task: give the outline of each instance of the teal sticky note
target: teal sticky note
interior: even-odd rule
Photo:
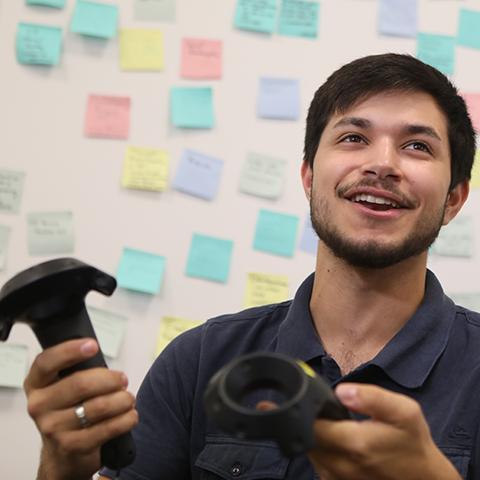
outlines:
[[[30,255],[54,254],[68,254],[73,253],[74,247],[73,214],[70,210],[63,212],[40,212],[30,213],[27,215],[28,243],[28,250]]]
[[[124,248],[120,263],[117,272],[117,280],[118,286],[127,289],[155,295],[160,290],[164,273],[166,260],[165,257],[156,254],[129,248]]]
[[[279,21],[278,33],[282,35],[288,36],[312,38],[316,38],[318,34],[319,3],[316,1],[294,0],[282,0]]]
[[[118,7],[114,5],[100,3],[83,0],[77,0],[71,25],[72,32],[94,37],[105,38],[111,38],[116,36],[118,20]]]
[[[298,216],[270,211],[265,209],[261,209],[257,220],[253,248],[257,250],[287,257],[292,257],[294,252],[298,225],[299,221]]]
[[[173,87],[171,90],[170,104],[171,114],[171,122],[175,127],[184,128],[212,128],[214,124],[213,97],[212,87]]]
[[[4,270],[6,263],[6,259],[7,255],[8,245],[10,234],[10,226],[0,225],[0,270]]]
[[[454,72],[455,52],[455,38],[450,36],[424,33],[419,33],[417,36],[417,58],[422,61],[436,68],[443,73],[450,76]]]
[[[35,24],[23,23],[19,23],[16,35],[16,55],[17,59],[20,64],[55,65],[59,64],[62,47],[62,32],[60,28],[56,27]]]
[[[476,49],[480,49],[480,11],[467,10],[462,8],[460,11],[459,17],[458,38],[457,36],[458,45]]]
[[[233,247],[233,241],[208,236],[199,234],[193,234],[187,262],[186,273],[187,276],[202,278],[225,283],[228,278]]]
[[[237,4],[235,13],[234,24],[237,28],[241,29],[261,32],[266,33],[272,33],[275,29],[277,13],[277,0],[237,0]]]
[[[27,4],[30,5],[38,5],[51,7],[58,8],[63,8],[65,5],[66,0],[27,0]]]
[[[28,368],[28,350],[27,346],[23,345],[8,343],[0,343],[0,387],[21,388]]]

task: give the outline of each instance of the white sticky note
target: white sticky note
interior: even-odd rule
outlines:
[[[8,248],[8,244],[10,235],[10,227],[4,225],[0,225],[0,270],[4,269],[6,265],[6,261]]]
[[[20,209],[20,205],[23,189],[25,174],[24,172],[4,169],[0,169],[0,212],[18,213]]]
[[[67,211],[65,212],[41,212],[29,213],[27,217],[28,231],[28,250],[30,255],[47,254],[66,254],[73,253],[74,247],[73,216],[72,212]]]
[[[28,350],[27,346],[23,345],[8,343],[0,343],[0,386],[14,388],[22,388],[23,382],[27,371],[28,363]]]
[[[127,323],[127,317],[105,310],[96,307],[88,306],[88,312],[98,340],[102,351],[105,355],[111,358],[117,358],[125,335]]]
[[[477,312],[480,312],[480,292],[466,292],[464,293],[449,293],[448,295],[456,304]]]
[[[431,248],[432,252],[438,255],[460,257],[472,257],[474,253],[474,228],[472,218],[467,216],[454,218],[450,223],[442,228],[438,237],[435,241]]]

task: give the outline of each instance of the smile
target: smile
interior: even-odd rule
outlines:
[[[374,210],[378,210],[383,211],[391,209],[397,209],[401,208],[399,204],[392,200],[383,197],[365,194],[358,194],[349,199],[349,200],[356,203],[359,203],[366,207]]]

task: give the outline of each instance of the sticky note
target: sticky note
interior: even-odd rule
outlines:
[[[27,346],[23,345],[8,343],[0,343],[0,386],[12,388],[22,388],[23,382],[26,375],[28,364],[28,351]]]
[[[163,150],[130,146],[127,149],[124,162],[122,180],[122,187],[127,188],[154,191],[164,191],[167,185],[169,160],[167,152]]]
[[[107,39],[116,36],[118,19],[118,8],[116,5],[94,2],[83,0],[77,0],[74,11],[71,26],[71,31],[80,34]]]
[[[158,21],[169,22],[175,22],[175,0],[135,0],[134,7],[134,18],[137,20],[154,22]]]
[[[275,29],[277,14],[277,0],[237,0],[234,22],[235,27],[240,29],[268,33],[272,33]]]
[[[57,27],[25,23],[19,23],[16,35],[16,55],[17,59],[20,64],[57,65],[59,62],[62,49],[62,33],[61,29]]]
[[[295,79],[281,78],[273,78],[265,77],[260,79],[258,100],[257,107],[257,113],[259,117],[266,118],[286,120],[295,120],[299,118],[300,104],[300,100],[299,81]]]
[[[213,97],[212,87],[173,87],[171,90],[171,122],[175,127],[184,128],[212,128],[214,124]]]
[[[181,75],[183,78],[198,79],[219,79],[222,74],[222,41],[216,40],[193,38],[184,38],[182,41],[181,66]]]
[[[475,130],[480,133],[480,93],[462,93],[462,96],[466,103],[471,120]]]
[[[117,278],[118,286],[127,289],[150,294],[155,294],[159,292],[164,274],[166,260],[165,257],[155,254],[130,248],[124,248],[119,266],[117,272]]]
[[[455,38],[450,36],[424,33],[419,33],[417,36],[417,58],[422,61],[436,68],[443,73],[450,76],[454,72],[455,52]]]
[[[311,222],[310,215],[307,215],[304,223],[303,232],[302,232],[298,248],[303,251],[312,254],[316,254],[317,250],[318,242],[318,236],[314,230]]]
[[[472,257],[474,254],[474,228],[472,218],[467,216],[454,218],[448,225],[442,227],[439,235],[432,246],[431,251],[435,254],[444,256],[463,257]]]
[[[108,357],[113,358],[117,358],[126,332],[127,322],[128,321],[127,317],[102,309],[91,306],[88,306],[87,310],[90,318],[102,352]]]
[[[283,192],[286,160],[256,153],[248,153],[240,177],[239,188],[241,192],[265,198],[276,199],[280,197]]]
[[[456,304],[464,307],[471,310],[478,312],[480,311],[480,292],[465,292],[463,293],[449,293],[448,295]]]
[[[316,38],[318,34],[318,29],[319,5],[318,1],[292,0],[282,0],[279,19],[278,33],[282,35],[289,36],[311,38]]]
[[[380,0],[379,11],[379,30],[380,34],[404,37],[415,37],[417,34],[418,0]]]
[[[247,308],[281,302],[287,300],[289,295],[288,290],[288,277],[284,275],[277,275],[262,273],[248,273],[247,278],[247,283],[245,295],[245,307]]]
[[[473,189],[479,189],[480,187],[480,150],[477,150],[476,152],[472,170],[471,173],[470,188]]]
[[[299,220],[297,216],[261,209],[259,213],[256,225],[253,248],[257,250],[282,256],[288,257],[292,257],[294,252],[296,239],[297,229]]]
[[[10,234],[10,227],[4,225],[0,225],[0,270],[5,269],[8,249],[8,245]]]
[[[63,211],[61,212],[41,212],[29,213],[27,216],[28,242],[28,250],[30,255],[53,254],[69,254],[74,252],[73,212],[68,211]]]
[[[63,8],[65,5],[66,0],[27,0],[27,4],[30,5],[38,5],[51,7],[58,8]]]
[[[188,330],[199,326],[202,322],[171,316],[164,316],[161,321],[160,326],[158,331],[156,348],[155,353],[157,357],[172,340],[182,333]]]
[[[480,11],[470,10],[461,7],[459,14],[458,34],[457,39],[458,45],[480,50]]]
[[[153,29],[122,29],[120,32],[120,65],[122,70],[151,71],[157,71],[164,69],[164,56],[163,35],[161,31]]]
[[[85,136],[92,137],[122,139],[127,139],[129,134],[130,116],[130,97],[95,95],[89,95],[87,103],[85,122]]]
[[[18,213],[20,209],[20,205],[23,192],[25,173],[20,171],[16,171],[4,169],[0,169],[0,212],[14,213]]]
[[[223,167],[223,160],[191,150],[184,150],[172,184],[173,188],[192,195],[208,200],[213,200],[217,194],[219,187],[221,174]]]
[[[186,276],[195,277],[226,283],[228,277],[233,248],[233,241],[213,237],[194,233],[192,239],[188,256],[186,271]]]

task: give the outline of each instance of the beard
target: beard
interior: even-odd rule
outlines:
[[[386,244],[373,239],[363,241],[350,238],[339,230],[334,223],[332,213],[325,199],[319,199],[314,203],[315,196],[313,192],[310,201],[310,213],[312,225],[319,238],[331,251],[337,257],[345,261],[352,266],[357,267],[373,269],[387,268],[411,257],[416,256],[426,251],[433,243],[437,237],[442,226],[446,205],[446,201],[436,212],[426,212],[421,216],[408,234],[401,240],[395,244]]]

